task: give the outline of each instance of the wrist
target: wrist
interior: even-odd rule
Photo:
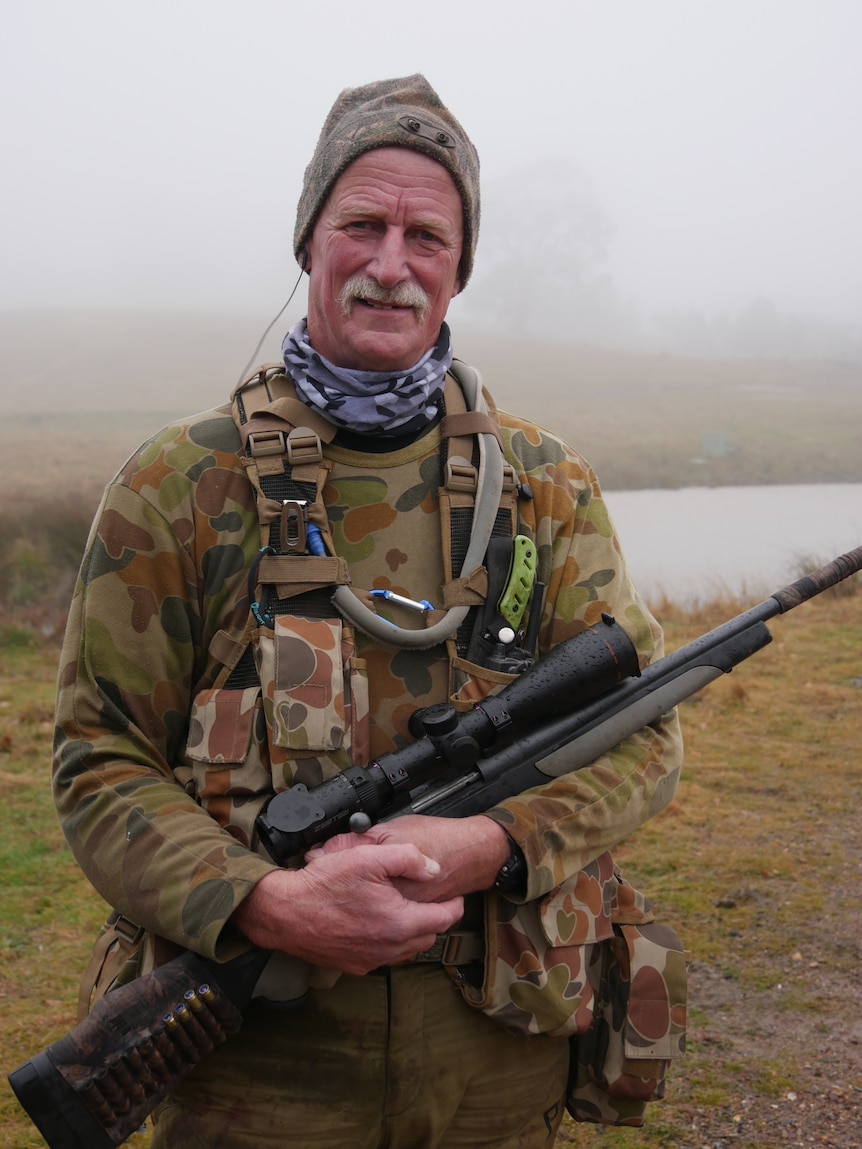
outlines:
[[[230,921],[251,943],[262,948],[276,948],[274,942],[275,934],[283,928],[284,918],[284,902],[292,876],[291,872],[283,869],[273,869],[262,877],[231,914]]]
[[[507,835],[509,850],[507,857],[500,868],[496,876],[493,887],[495,891],[506,896],[522,898],[526,895],[528,873],[525,857],[520,847],[512,838]]]

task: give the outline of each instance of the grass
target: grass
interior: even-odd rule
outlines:
[[[48,769],[53,727],[53,702],[57,657],[56,644],[45,644],[19,627],[6,627],[0,634],[2,657],[0,692],[0,866],[3,876],[3,906],[0,924],[0,1002],[2,1006],[0,1113],[0,1145],[7,1149],[27,1149],[44,1144],[23,1116],[5,1080],[6,1073],[67,1031],[74,1022],[77,984],[105,909],[69,856],[53,810],[48,785]]]

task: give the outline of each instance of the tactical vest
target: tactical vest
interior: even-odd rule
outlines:
[[[416,603],[422,612],[410,615],[413,627],[398,626],[373,608],[390,606],[375,588],[356,589],[347,563],[338,554],[322,496],[333,465],[325,450],[338,429],[299,400],[282,365],[262,367],[241,383],[233,395],[232,410],[244,450],[243,465],[255,491],[261,544],[248,576],[249,619],[240,635],[219,631],[209,651],[223,666],[212,687],[194,698],[187,750],[195,794],[211,815],[246,845],[255,846],[254,822],[265,795],[301,782],[311,787],[351,765],[366,765],[370,759],[368,674],[358,646],[358,633],[398,650],[444,649],[448,665],[448,698],[457,709],[467,709],[479,698],[511,680],[513,675],[476,666],[466,658],[476,608],[485,602],[489,582],[485,559],[491,539],[510,549],[518,528],[517,502],[520,489],[512,466],[503,459],[499,425],[488,411],[476,372],[456,362],[446,381],[441,436],[438,500],[444,577],[441,607]]]
[[[223,670],[193,701],[185,762],[176,771],[215,820],[246,845],[256,849],[255,819],[268,795],[300,781],[312,786],[352,764],[367,764],[368,682],[356,635],[363,630],[397,652],[444,647],[450,700],[461,708],[513,677],[471,662],[471,611],[495,600],[494,561],[483,562],[487,552],[513,550],[519,493],[530,497],[502,458],[498,427],[481,405],[477,376],[457,363],[446,383],[438,492],[444,577],[441,610],[422,608],[421,627],[396,629],[372,608],[381,600],[352,586],[349,565],[338,555],[323,498],[332,463],[324,450],[336,429],[299,402],[282,367],[264,367],[239,386],[232,407],[245,452],[243,464],[256,493],[261,545],[249,572],[249,621],[239,635],[220,630],[210,648]],[[606,852],[539,900],[516,906],[491,891],[483,897],[486,942],[480,946],[480,978],[466,978],[459,963],[474,960],[453,950],[444,962],[465,1000],[513,1033],[572,1035],[573,1071],[565,1103],[577,1120],[639,1126],[646,1100],[662,1096],[668,1059],[681,1052],[684,1042],[685,968],[682,946],[674,932],[656,924],[643,896],[627,886]],[[173,947],[112,914],[81,987],[81,1010],[113,983],[119,965],[132,977],[173,956]],[[282,954],[267,965],[269,981],[257,991],[276,1000],[298,997],[308,985],[323,987],[338,976]]]

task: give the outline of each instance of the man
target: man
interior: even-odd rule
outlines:
[[[157,1112],[153,1146],[531,1147],[552,1145],[563,1111],[569,1061],[567,1037],[512,1034],[466,1003],[457,983],[481,965],[494,926],[485,891],[528,906],[573,876],[670,800],[681,761],[675,720],[658,722],[591,766],[470,818],[409,816],[335,839],[290,867],[276,867],[256,839],[256,815],[274,791],[315,782],[412,741],[407,721],[415,709],[455,697],[462,705],[509,680],[467,649],[472,618],[489,592],[474,538],[487,515],[485,474],[500,466],[497,434],[515,482],[493,491],[490,520],[511,523],[535,545],[543,602],[538,654],[612,613],[625,625],[644,664],[661,652],[659,630],[629,582],[595,477],[581,458],[547,432],[460,394],[445,319],[449,303],[470,278],[479,224],[478,156],[462,128],[421,75],[344,91],[331,111],[306,174],[295,230],[295,253],[309,277],[308,317],[284,339],[284,370],[254,373],[233,404],[163,431],[132,458],[105,493],[76,590],[61,668],[54,773],[56,802],[68,840],[86,874],[113,907],[147,932],[144,966],[185,947],[222,961],[252,944],[287,956],[263,998],[285,998],[298,968],[311,990],[292,1010],[257,1000],[247,1012],[242,1031],[192,1073]],[[476,938],[481,949],[444,968],[437,938],[454,930]],[[463,569],[446,552],[459,546],[447,528],[466,507],[475,522]],[[479,473],[469,457],[478,438]]]

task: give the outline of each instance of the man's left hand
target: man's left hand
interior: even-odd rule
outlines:
[[[436,860],[442,868],[438,877],[421,882],[399,879],[394,883],[404,896],[416,901],[444,901],[456,896],[491,888],[500,869],[509,855],[509,842],[503,827],[484,815],[455,819],[418,815],[405,815],[389,822],[376,824],[363,834],[348,833],[336,836],[307,852],[306,863],[313,866],[316,858],[329,853],[369,844],[411,844],[417,846],[422,853]]]

